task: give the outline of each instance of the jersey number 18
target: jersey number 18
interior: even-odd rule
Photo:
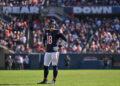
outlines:
[[[52,36],[50,35],[48,36],[47,37],[47,44],[52,44]]]

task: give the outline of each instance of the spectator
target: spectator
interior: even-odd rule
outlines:
[[[24,59],[24,69],[29,69],[29,58],[27,54]]]
[[[13,61],[12,56],[10,54],[9,56],[6,60],[6,67],[9,71],[10,70],[12,69]]]
[[[23,66],[23,62],[24,60],[22,56],[18,55],[19,56],[15,56],[15,64],[16,62],[15,66],[16,64],[16,69],[19,70],[23,69],[24,67]]]
[[[112,63],[111,64],[112,60],[111,62],[110,58],[106,57],[107,58],[103,58],[104,64],[104,68],[107,69],[111,69]]]
[[[67,55],[65,59],[64,58],[65,62],[65,66],[68,70],[70,63],[70,57]]]

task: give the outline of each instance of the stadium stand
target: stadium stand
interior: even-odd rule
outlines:
[[[5,54],[6,54],[7,50],[10,50],[15,52],[15,54],[22,54],[23,56],[26,54],[32,54],[30,58],[31,58],[33,63],[31,68],[35,68],[38,69],[39,67],[39,63],[38,61],[39,57],[43,57],[42,52],[46,52],[43,46],[43,34],[45,30],[46,29],[50,18],[53,18],[57,21],[57,25],[56,23],[57,28],[62,30],[66,37],[67,37],[68,41],[69,42],[65,43],[63,47],[61,47],[60,51],[63,55],[63,57],[65,57],[64,55],[70,54],[70,58],[71,58],[75,60],[71,63],[77,66],[71,67],[74,68],[80,68],[80,63],[82,64],[83,58],[84,57],[82,56],[89,57],[92,61],[90,53],[91,54],[98,60],[100,60],[100,58],[110,58],[113,62],[114,64],[114,61],[118,62],[120,61],[119,57],[120,49],[120,18],[119,14],[120,14],[119,8],[120,4],[120,0],[0,0],[0,42],[1,52],[4,48],[6,50]],[[3,55],[2,53],[3,56],[1,61],[3,66],[0,67],[0,68],[4,68],[4,63],[3,63],[5,55]],[[64,63],[60,63],[63,65],[59,68],[64,68]],[[114,59],[113,61],[113,57],[117,57]],[[36,57],[35,53],[37,53]],[[79,65],[75,64],[78,63]],[[33,61],[35,60],[36,62]]]
[[[65,34],[68,39],[68,44],[64,45],[64,48],[60,51],[64,53],[71,52],[82,52],[83,48],[86,52],[90,53],[88,52],[96,53],[94,52],[100,53],[105,52],[118,53],[119,51],[120,45],[119,47],[120,42],[119,44],[120,38],[119,40],[120,34],[119,36],[120,28],[120,24],[119,19],[118,17],[110,18],[100,18],[96,17],[96,18],[87,17],[84,19],[80,19],[82,20],[77,19],[76,22],[68,20],[64,20],[66,21],[60,25],[62,26],[57,25],[60,26],[58,27],[63,29]],[[37,52],[37,48],[39,52],[38,45],[40,47],[40,51],[42,51],[42,39],[43,39],[42,34],[44,32],[42,28],[45,28],[43,24],[43,26],[44,27],[40,27],[41,25],[34,22],[33,23],[33,42],[34,40],[33,46],[33,50],[34,48]],[[92,39],[91,40],[91,41],[88,40]],[[41,40],[39,40],[40,38]],[[87,44],[88,42],[88,46]]]
[[[82,52],[86,53],[87,51],[88,53],[95,52],[93,53],[97,52],[101,53],[102,52],[109,52],[113,53],[116,52],[116,53],[120,52],[120,42],[119,44],[120,38],[119,40],[120,34],[119,36],[120,29],[120,25],[119,16],[117,17],[103,17],[99,18],[99,16],[94,17],[88,16],[81,18],[77,17],[73,14],[71,19],[64,19],[63,21],[59,21],[57,25],[58,28],[63,30],[65,34],[68,39],[68,45],[67,42],[64,46],[64,48],[61,48],[61,52],[63,53],[72,52],[82,53]],[[26,18],[25,20],[23,16],[19,17],[21,18],[11,20],[10,22],[6,22],[2,20],[0,20],[0,44],[5,46],[12,50],[13,50],[17,53],[38,52],[44,52],[42,40],[43,40],[43,33],[49,20],[49,17],[48,19],[44,18],[41,23],[40,19],[34,19]],[[62,7],[66,6],[100,6],[118,6],[120,5],[120,1],[118,0],[91,0],[93,1],[85,0],[48,0],[50,6],[58,6]],[[1,0],[0,5],[1,6],[44,6],[47,2],[43,0]],[[7,17],[8,16],[12,14],[7,13]]]
[[[25,49],[26,43],[26,36],[25,35],[27,27],[27,23],[25,21],[21,20],[15,20],[17,21],[13,21],[9,23],[6,23],[2,21],[0,21],[0,44],[5,46],[12,50],[13,50],[17,53],[23,53],[27,50]]]
[[[120,24],[119,19],[118,17],[110,18],[94,18],[86,17],[86,18],[81,20],[77,19],[76,18],[76,23],[75,21],[65,20],[63,24],[62,22],[61,25],[57,25],[59,29],[60,28],[63,29],[66,36],[69,40],[68,39],[68,44],[65,44],[63,49],[61,49],[61,52],[65,53],[70,52],[77,52],[81,53],[83,49],[86,49],[86,52],[110,52],[114,53],[115,52],[119,52],[120,47],[119,44],[120,38],[119,40],[120,34],[119,36],[120,28]],[[15,21],[17,22],[13,21],[9,24],[3,23],[5,22],[0,21],[0,44],[6,46],[10,49],[14,50],[16,52],[24,53],[26,50],[26,36],[25,34],[27,29],[27,25],[26,21],[21,20],[17,20]],[[33,38],[32,36],[33,43],[31,47],[32,51],[35,52],[44,52],[42,38],[43,40],[43,33],[46,27],[45,27],[48,20],[47,19],[44,23],[40,23],[38,20],[34,20],[32,23],[33,31],[32,29]],[[91,40],[91,41],[88,40],[92,39]],[[88,45],[86,44],[88,43]],[[87,45],[87,48],[86,46]]]
[[[120,5],[120,1],[118,0],[1,0],[0,5],[3,6],[21,6],[19,5],[24,6],[28,5],[31,6],[36,6],[47,5],[48,4],[50,6],[58,6],[62,7],[67,6],[97,6],[95,5],[100,6],[119,6]]]

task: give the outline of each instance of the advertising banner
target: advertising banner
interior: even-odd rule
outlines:
[[[75,6],[73,7],[66,7],[65,6],[64,11],[68,13],[73,13],[78,15],[81,14],[90,14],[88,15],[95,14],[120,14],[120,6]]]
[[[14,14],[39,14],[39,7],[35,6],[28,6],[30,7],[26,6],[21,6],[23,7],[19,6],[16,6],[12,7],[8,6],[4,6],[3,8],[3,12],[6,12]]]

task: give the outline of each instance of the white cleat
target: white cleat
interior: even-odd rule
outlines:
[[[55,84],[55,82],[57,81],[53,80],[48,84]]]

